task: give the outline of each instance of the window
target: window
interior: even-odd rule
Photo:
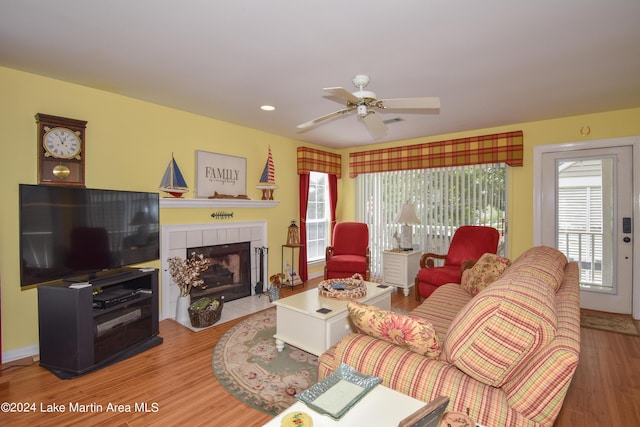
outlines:
[[[557,247],[571,260],[580,261],[581,287],[593,289],[612,290],[614,281],[609,275],[610,271],[603,271],[603,265],[612,259],[607,258],[612,251],[604,249],[611,246],[610,239],[604,237],[611,234],[606,232],[607,228],[605,223],[611,224],[612,222],[604,207],[613,205],[613,201],[605,198],[611,194],[603,194],[603,183],[611,180],[607,174],[613,170],[613,162],[610,158],[575,161],[563,161],[558,163],[557,180],[558,184],[557,203]]]
[[[394,237],[400,233],[400,225],[394,222],[401,205],[408,202],[415,205],[417,215],[421,223],[413,226],[413,244],[419,244],[421,252],[446,254],[454,232],[460,225],[486,225],[496,227],[503,237],[506,205],[506,167],[503,163],[465,166],[362,174],[356,177],[356,218],[368,224],[370,232],[371,268],[372,275],[381,276],[382,251],[399,246]],[[498,253],[504,253],[502,238]]]
[[[306,245],[307,249],[307,261],[312,262],[324,259],[326,246],[328,246],[328,241],[330,222],[330,205],[329,200],[328,177],[326,173],[310,172],[308,204],[306,217],[307,239]]]

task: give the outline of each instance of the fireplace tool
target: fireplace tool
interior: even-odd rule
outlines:
[[[255,285],[255,293],[259,296],[263,295],[264,289],[264,285],[263,281],[264,277],[264,255],[268,252],[268,248],[263,246],[263,247],[255,247],[256,254],[256,258],[258,263],[258,279]]]

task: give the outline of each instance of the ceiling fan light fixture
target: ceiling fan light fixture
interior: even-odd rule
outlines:
[[[357,112],[358,116],[363,117],[367,116],[368,112],[367,110],[367,106],[364,104],[362,104],[357,106]]]

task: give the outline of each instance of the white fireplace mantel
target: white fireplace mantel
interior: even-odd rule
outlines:
[[[276,207],[279,203],[279,201],[273,200],[257,200],[237,199],[233,198],[229,199],[215,199],[193,198],[160,198],[160,208],[271,208]]]

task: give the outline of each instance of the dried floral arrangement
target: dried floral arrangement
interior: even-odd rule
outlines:
[[[209,259],[205,259],[203,254],[197,255],[194,251],[190,258],[185,260],[179,257],[173,257],[168,259],[170,273],[174,282],[180,287],[180,297],[188,296],[193,287],[205,289],[204,280],[200,278],[200,273],[208,269],[211,263]]]

